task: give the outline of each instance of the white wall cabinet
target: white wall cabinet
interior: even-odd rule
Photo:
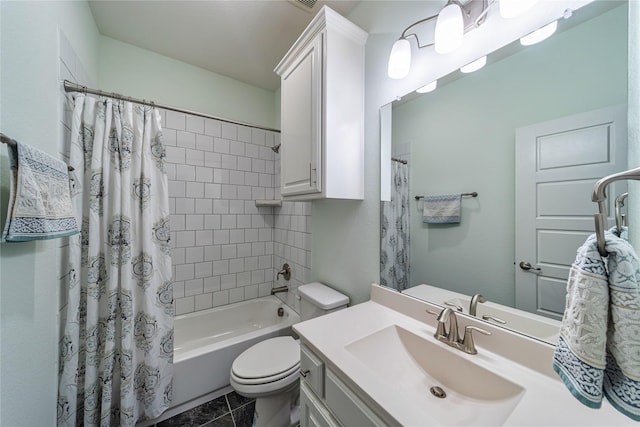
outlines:
[[[320,11],[274,70],[281,78],[281,196],[288,200],[305,200],[321,198],[350,199],[364,199],[364,56],[367,33],[325,5]]]
[[[301,348],[301,389],[300,396],[301,416],[300,423],[301,427],[369,426],[386,427],[394,424],[381,418],[361,400],[356,393],[340,379],[339,375],[326,367],[324,361],[303,344]]]

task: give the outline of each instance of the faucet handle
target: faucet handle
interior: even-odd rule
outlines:
[[[500,324],[506,324],[507,322],[499,318],[493,316],[487,315],[483,315],[482,318],[483,320],[492,321],[493,321]]]
[[[483,329],[471,325],[465,326],[465,331],[464,338],[462,342],[462,350],[469,354],[477,354],[477,350],[476,350],[474,342],[472,333],[474,330],[482,334],[487,335],[491,335],[491,333]]]
[[[447,301],[446,301],[443,303],[447,306],[454,308],[459,312],[463,312],[463,307],[457,304]]]

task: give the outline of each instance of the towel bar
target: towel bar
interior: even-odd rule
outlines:
[[[476,197],[478,196],[478,193],[476,192],[473,192],[469,193],[462,193],[461,196],[465,196]],[[426,196],[418,196],[417,194],[414,198],[416,199],[414,200],[419,200],[424,198]]]
[[[0,142],[6,144],[11,147],[16,147],[17,145],[17,141],[7,136],[2,133],[0,133]],[[68,166],[68,167],[69,172],[74,170],[74,168],[70,166]]]
[[[606,188],[610,183],[621,180],[640,180],[640,167],[637,168],[614,174],[605,177],[596,182],[592,191],[592,201],[598,204],[598,208],[599,212],[594,215],[598,251],[602,257],[609,255],[605,248],[605,238],[604,233],[606,228],[607,214],[607,208],[605,203],[606,197]]]

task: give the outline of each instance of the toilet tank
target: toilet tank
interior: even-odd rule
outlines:
[[[349,302],[349,297],[319,282],[314,282],[298,287],[298,292],[301,298],[300,311],[300,316],[302,321],[317,317],[335,311],[346,308]]]

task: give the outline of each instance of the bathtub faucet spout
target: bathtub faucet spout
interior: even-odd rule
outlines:
[[[275,295],[276,293],[287,292],[288,292],[288,286],[284,285],[286,286],[282,286],[274,288],[271,289],[271,295]]]

